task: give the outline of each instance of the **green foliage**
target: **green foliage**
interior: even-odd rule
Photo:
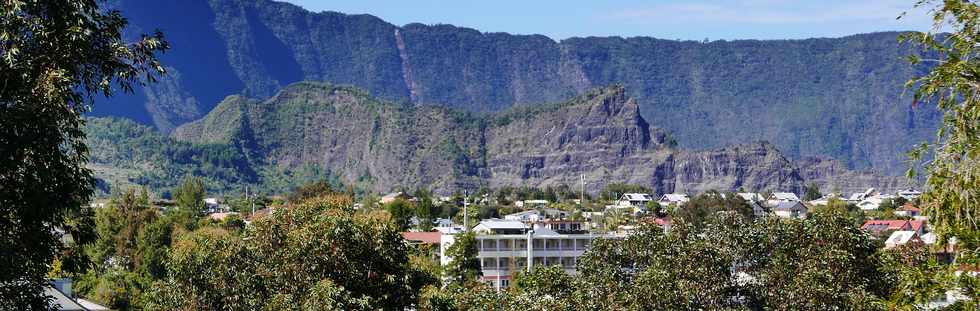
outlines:
[[[763,219],[754,222],[735,212],[710,214],[701,226],[694,226],[680,220],[669,233],[656,226],[641,225],[636,232],[621,239],[596,240],[578,263],[578,277],[566,276],[559,268],[537,268],[531,273],[522,273],[517,277],[512,290],[498,293],[488,292],[477,285],[470,291],[455,290],[452,285],[434,297],[444,307],[431,310],[460,309],[478,309],[486,302],[505,310],[789,310],[885,310],[886,301],[895,291],[898,278],[891,255],[879,253],[877,245],[844,214],[818,211],[805,220]]]
[[[716,191],[706,192],[694,197],[688,202],[674,208],[671,215],[676,219],[680,219],[695,226],[700,226],[707,219],[713,215],[722,212],[733,212],[737,215],[747,218],[752,217],[753,211],[752,206],[742,198],[734,193],[727,193],[723,194]]]
[[[414,196],[417,200],[414,207],[415,213],[415,217],[420,221],[416,229],[420,231],[430,231],[434,220],[439,216],[440,210],[438,206],[433,201],[433,196],[432,192],[424,189],[420,189],[415,192]]]
[[[95,222],[96,239],[90,244],[86,245],[86,252],[94,267],[78,280],[75,291],[81,295],[116,309],[127,310],[141,308],[143,303],[141,294],[149,288],[151,283],[164,277],[166,273],[165,264],[175,227],[171,217],[161,217],[155,207],[151,207],[146,190],[130,189],[114,196],[106,207],[96,209]]]
[[[980,90],[980,61],[976,57],[980,43],[980,10],[974,1],[950,1],[919,0],[916,6],[929,7],[933,16],[934,26],[930,32],[905,34],[901,39],[915,43],[935,57],[922,57],[913,55],[908,58],[913,65],[925,61],[934,67],[927,73],[909,80],[905,86],[914,89],[914,104],[935,104],[943,114],[943,121],[938,131],[937,140],[931,150],[932,160],[926,165],[928,190],[921,197],[925,214],[929,216],[940,242],[944,243],[958,231],[980,231],[980,225],[974,220],[980,217],[980,210],[974,199],[980,190],[980,167],[977,163],[980,139],[980,99],[976,96]],[[910,152],[913,159],[922,159],[930,150],[928,145],[924,144]],[[968,249],[975,250],[979,245],[968,245]]]
[[[855,205],[847,202],[838,198],[830,198],[827,205],[819,205],[814,208],[814,211],[828,213],[846,214],[853,222],[854,226],[861,226],[867,219],[866,213]],[[884,219],[891,219],[895,215],[889,214]]]
[[[287,202],[297,203],[316,197],[329,194],[335,194],[336,192],[332,185],[325,180],[321,180],[314,183],[307,184],[296,188],[287,198]]]
[[[409,253],[397,227],[380,213],[355,213],[351,208],[350,198],[334,195],[329,195],[308,200],[275,212],[254,222],[252,227],[239,236],[222,229],[211,227],[203,228],[181,238],[174,246],[168,267],[168,279],[156,285],[148,297],[150,309],[239,310],[272,309],[373,309],[400,310],[418,302],[417,289],[424,287],[425,275],[409,266]]]
[[[401,198],[398,198],[384,205],[384,210],[387,211],[390,216],[392,221],[400,231],[404,231],[408,229],[411,217],[415,214],[413,204],[410,202]]]
[[[178,208],[185,209],[194,213],[202,214],[205,206],[204,200],[207,195],[203,180],[196,177],[189,177],[184,179],[178,187],[174,191],[174,200]]]
[[[814,183],[810,183],[805,187],[804,192],[803,200],[806,201],[810,201],[818,199],[822,197],[822,193],[820,191],[818,186]]]
[[[456,235],[454,243],[446,250],[446,256],[451,258],[450,262],[443,267],[443,279],[451,284],[464,285],[475,281],[482,276],[482,272],[481,265],[477,257],[478,253],[478,246],[475,234],[471,232]]]
[[[88,157],[82,116],[99,96],[112,96],[115,90],[132,91],[132,85],[154,80],[155,75],[164,71],[154,54],[168,48],[161,33],[141,37],[128,45],[122,38],[122,30],[128,24],[118,11],[102,9],[96,1],[4,1],[0,6],[0,79],[0,147],[0,202],[0,268],[0,299],[5,305],[31,309],[42,309],[47,307],[42,291],[51,262],[63,247],[59,236],[51,229],[65,225],[65,217],[77,212],[89,200],[95,182],[90,171],[84,167]]]
[[[256,174],[242,153],[230,145],[208,144],[196,144],[176,141],[159,133],[153,129],[128,120],[111,118],[86,118],[85,132],[87,136],[86,143],[91,149],[91,162],[97,176],[105,178],[110,186],[123,187],[130,185],[140,185],[145,186],[156,192],[170,191],[180,183],[181,179],[187,176],[206,176],[207,184],[217,191],[240,190],[242,183],[254,183],[257,179]]]
[[[516,275],[513,284],[518,293],[532,297],[539,297],[552,300],[559,302],[570,299],[577,293],[576,283],[572,277],[566,273],[561,266],[552,266],[548,267],[539,267],[529,272],[521,272]],[[557,303],[554,307],[558,307]]]

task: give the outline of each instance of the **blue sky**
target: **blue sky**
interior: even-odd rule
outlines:
[[[369,0],[347,1],[319,0],[285,0],[313,11],[335,11],[352,14],[369,13],[397,25],[418,22],[428,24],[450,24],[473,28],[486,32],[506,32],[518,34],[543,34],[557,40],[575,36],[649,36],[667,39],[792,39],[816,37],[836,37],[859,33],[894,30],[928,30],[929,22],[926,10],[912,8],[916,0],[821,0],[799,1],[769,0],[670,0],[650,1],[628,0],[490,0],[478,1],[456,0]],[[903,12],[909,12],[904,19],[895,20]]]

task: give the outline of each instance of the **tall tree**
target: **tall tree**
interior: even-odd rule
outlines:
[[[482,274],[481,265],[477,256],[479,252],[475,235],[471,231],[467,233],[456,235],[454,243],[446,250],[446,256],[451,258],[450,262],[443,267],[443,276],[449,283],[458,284],[465,284],[477,280]]]
[[[121,34],[128,21],[117,11],[104,9],[94,0],[63,0],[31,1],[16,0],[0,2],[0,160],[0,232],[0,298],[6,305],[16,305],[36,309],[47,306],[41,290],[51,261],[62,244],[52,229],[64,225],[65,216],[79,209],[90,197],[94,183],[91,171],[85,167],[88,152],[81,127],[84,122],[82,116],[99,96],[111,96],[118,90],[131,91],[136,84],[154,80],[154,75],[165,72],[154,55],[168,47],[161,33],[142,37],[134,43],[125,43]]]
[[[440,211],[438,207],[433,201],[433,196],[432,192],[426,189],[418,189],[414,195],[417,199],[415,207],[415,216],[420,221],[416,228],[421,231],[430,231],[433,225],[433,222],[438,215]]]
[[[189,177],[184,179],[174,192],[174,198],[176,205],[180,208],[198,213],[202,211],[205,205],[204,200],[207,195],[203,180],[197,177]]]
[[[96,240],[86,246],[87,253],[93,262],[94,269],[76,279],[74,286],[75,292],[111,308],[121,310],[138,309],[140,305],[139,297],[142,292],[149,288],[152,282],[163,277],[164,271],[164,260],[170,244],[173,225],[168,217],[160,217],[156,208],[151,207],[146,190],[129,189],[123,192],[115,194],[107,206],[97,210],[95,218],[96,228]]]
[[[319,196],[338,193],[327,180],[321,180],[316,182],[302,185],[294,189],[292,193],[288,195],[287,199],[289,202],[296,203]]]
[[[337,195],[327,195],[311,199],[256,220],[252,228],[239,237],[220,228],[205,227],[184,236],[176,242],[170,256],[167,280],[158,284],[148,298],[148,309],[215,310],[403,310],[417,302],[417,289],[425,285],[418,282],[419,273],[409,265],[408,248],[395,225],[379,213],[357,213],[351,208],[352,199]]]
[[[913,65],[923,63],[931,68],[925,75],[908,80],[906,86],[914,89],[913,106],[921,104],[935,104],[943,114],[943,120],[933,146],[925,143],[909,152],[913,159],[921,159],[928,156],[933,158],[925,164],[927,190],[919,200],[934,227],[940,244],[945,245],[953,237],[957,238],[959,252],[956,259],[957,264],[980,264],[980,58],[980,8],[974,0],[919,0],[916,6],[929,8],[933,18],[933,27],[929,32],[904,34],[901,39],[917,43],[924,52],[908,57]],[[960,303],[960,308],[976,310],[980,305],[980,279],[966,272],[951,278],[953,286],[970,299]],[[914,176],[914,167],[909,169],[909,177]]]
[[[409,201],[399,198],[385,204],[384,208],[389,214],[393,222],[403,231],[408,229],[410,220],[413,215],[413,206]]]
[[[810,201],[818,199],[823,196],[821,192],[820,192],[819,188],[816,184],[811,182],[805,187],[804,191],[804,195],[803,199],[806,201]]]
[[[944,115],[935,144],[931,149],[925,143],[911,152],[913,157],[920,158],[932,150],[933,159],[925,167],[928,173],[927,182],[929,189],[922,197],[922,203],[940,239],[945,240],[960,233],[977,232],[980,228],[980,165],[980,82],[980,62],[977,58],[980,44],[980,9],[974,1],[960,0],[921,0],[917,6],[931,7],[934,23],[931,32],[905,34],[902,39],[918,43],[929,57],[909,56],[910,61],[914,64],[925,63],[932,66],[928,74],[907,81],[907,86],[914,89],[914,105],[925,103],[937,105]]]
[[[698,226],[715,213],[726,211],[732,211],[744,217],[751,217],[753,214],[753,208],[742,198],[733,193],[722,194],[716,191],[711,191],[699,195],[682,205],[674,208],[672,216],[696,226]]]

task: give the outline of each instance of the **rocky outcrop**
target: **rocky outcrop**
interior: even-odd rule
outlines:
[[[807,157],[796,162],[803,179],[818,185],[825,194],[829,192],[847,194],[865,191],[870,186],[883,193],[893,193],[910,188],[915,188],[920,182],[916,180],[910,180],[904,177],[893,176],[872,171],[858,171],[848,170],[843,164],[836,160],[816,157]]]
[[[587,192],[597,192],[607,183],[622,182],[649,186],[658,193],[745,190],[752,191],[775,190],[801,192],[804,184],[811,179],[828,185],[837,176],[864,176],[839,167],[821,173],[819,166],[809,165],[805,171],[784,157],[773,144],[757,142],[704,151],[678,149],[666,131],[650,125],[640,113],[640,105],[620,86],[594,89],[563,103],[515,107],[495,114],[471,114],[438,107],[396,104],[376,99],[355,88],[307,82],[292,85],[265,101],[250,100],[237,96],[229,97],[205,118],[178,128],[172,137],[185,142],[235,145],[254,162],[260,172],[294,172],[308,170],[339,176],[343,181],[378,191],[405,188],[427,187],[441,193],[482,187],[519,186],[578,185],[584,177]],[[875,180],[869,178],[862,181],[875,186]]]

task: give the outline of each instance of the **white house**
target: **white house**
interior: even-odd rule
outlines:
[[[651,195],[643,193],[624,193],[621,197],[617,203],[617,205],[623,206],[627,205],[632,206],[643,207],[649,202],[653,201],[653,197]]]
[[[844,200],[850,203],[858,203],[867,198],[872,196],[875,192],[875,188],[870,188],[865,191],[860,193],[854,193],[850,196]]]
[[[540,210],[545,219],[566,219],[570,217],[570,212],[554,208],[544,208]]]
[[[800,200],[796,194],[787,192],[773,192],[767,199],[767,205],[774,206],[782,202],[799,202]]]
[[[885,242],[885,248],[892,248],[909,243],[910,242],[917,241],[922,242],[918,235],[917,231],[894,231]]]
[[[867,211],[872,210],[877,210],[880,206],[885,200],[889,200],[897,198],[897,197],[893,195],[889,195],[875,194],[876,195],[869,196],[857,203],[857,206],[863,210]]]
[[[205,210],[209,213],[214,213],[219,212],[221,211],[219,199],[217,198],[205,198],[204,201],[205,206]]]
[[[479,234],[523,234],[530,228],[524,223],[520,221],[511,220],[487,219],[482,221],[471,230]]]
[[[678,205],[682,205],[690,200],[689,195],[678,193],[674,193],[672,194],[665,194],[657,201],[662,205],[672,205],[670,204]]]
[[[893,212],[894,215],[902,217],[916,217],[921,214],[921,210],[910,203],[907,203]]]
[[[436,227],[450,227],[455,226],[454,222],[450,219],[444,218],[437,218],[437,219],[433,221],[433,226]]]
[[[82,311],[111,310],[108,308],[100,305],[88,300],[74,296],[72,289],[72,279],[53,279],[48,285],[44,287],[44,295],[50,298],[49,303],[52,310],[76,311]]]
[[[619,238],[619,236],[611,235],[585,234],[560,234],[545,227],[537,227],[522,233],[488,234],[483,231],[478,231],[474,228],[478,250],[478,258],[481,264],[482,274],[481,280],[499,290],[509,287],[515,272],[524,271],[538,267],[559,266],[569,275],[576,275],[577,260],[585,253],[595,238]],[[445,265],[451,262],[452,258],[446,255],[446,251],[455,241],[455,235],[443,234],[440,239],[440,264]],[[484,221],[477,228],[488,222]],[[487,224],[493,226],[503,224]],[[516,228],[518,224],[510,224]]]
[[[830,194],[826,194],[819,198],[808,202],[812,205],[828,205],[831,199],[840,198],[840,194],[834,193],[828,193]]]
[[[547,200],[525,200],[521,201],[518,201],[514,202],[515,207],[533,208],[537,207],[546,206],[551,203]]]
[[[540,220],[544,218],[538,210],[532,210],[527,210],[515,213],[509,214],[503,216],[505,220],[517,221],[524,222],[535,222]]]
[[[898,192],[898,196],[910,201],[915,199],[922,195],[922,192],[920,192],[910,188],[902,191]]]
[[[765,201],[765,199],[761,194],[757,193],[738,193],[736,194],[744,199],[744,200],[752,202],[757,202],[761,203],[761,202]]]
[[[756,217],[762,217],[768,214],[768,211],[764,208],[762,203],[765,201],[765,198],[761,195],[757,193],[737,193],[737,195],[747,202],[751,206],[753,210],[753,215]]]
[[[434,227],[433,230],[439,232],[443,234],[453,234],[460,233],[464,231],[462,226],[450,226],[448,227]]]
[[[771,209],[773,214],[780,217],[787,218],[799,219],[806,218],[807,214],[807,208],[803,204],[798,201],[784,201],[773,205]]]

